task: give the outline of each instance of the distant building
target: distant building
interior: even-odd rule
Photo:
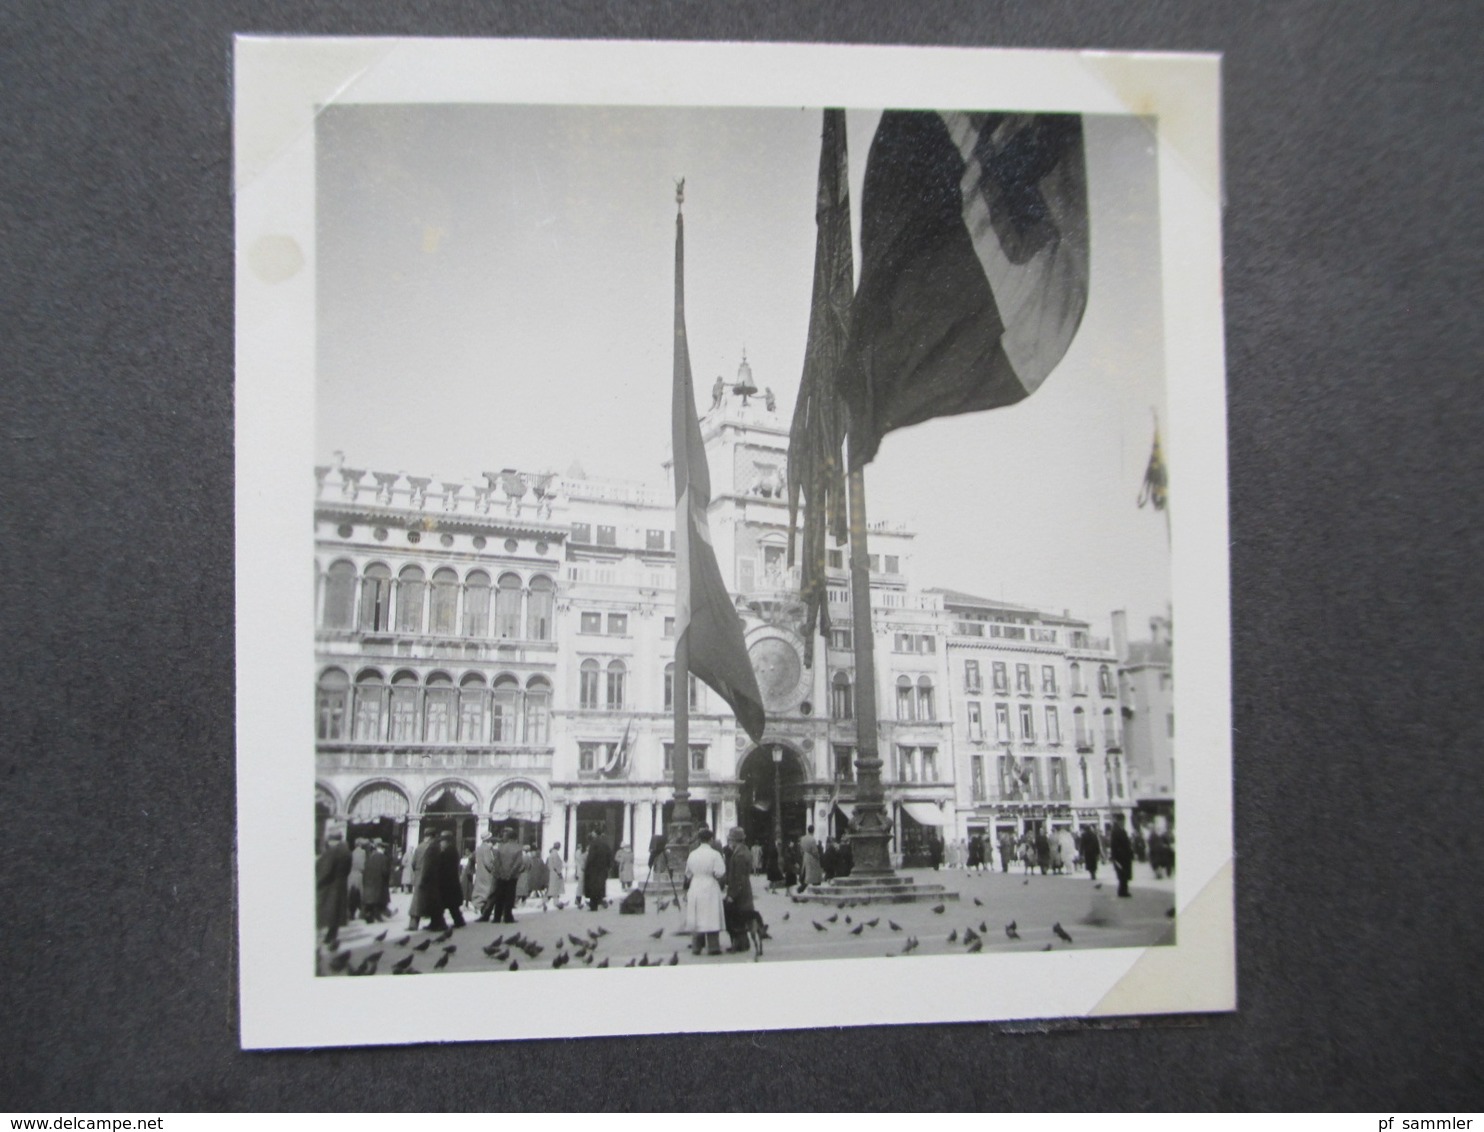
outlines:
[[[1139,824],[1148,824],[1158,817],[1172,822],[1175,784],[1174,735],[1175,725],[1172,662],[1172,623],[1169,617],[1151,617],[1149,640],[1128,641],[1125,614],[1120,611],[1113,613],[1114,645],[1119,657],[1119,683],[1129,764]]]
[[[670,817],[674,680],[674,503],[670,488],[590,478],[575,464],[564,474],[504,469],[473,485],[341,466],[316,468],[317,835],[331,821],[402,844],[430,829],[452,829],[463,846],[490,827],[510,827],[535,846],[582,844],[599,825],[640,854]],[[1117,657],[1081,620],[910,584],[914,533],[876,521],[869,544],[882,772],[900,860],[926,864],[935,840],[991,830],[1097,822],[1132,806],[1123,758]],[[799,837],[811,823],[822,836],[843,836],[853,810],[858,723],[846,548],[829,549],[831,637],[816,643],[813,667],[805,668],[797,569],[787,564],[787,420],[755,393],[746,361],[736,381],[701,418],[712,478],[710,530],[722,573],[735,598],[768,712],[766,740],[755,746],[711,689],[691,681],[690,782],[695,817],[721,830],[741,824],[751,840]]]

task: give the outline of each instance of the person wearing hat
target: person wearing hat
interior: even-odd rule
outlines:
[[[747,927],[756,914],[751,883],[752,859],[743,829],[734,826],[729,832],[724,904],[726,926],[730,935],[732,952],[746,952],[750,949]]]
[[[362,911],[365,922],[374,923],[380,920],[387,912],[389,901],[389,863],[381,841],[377,840],[370,844],[363,868],[361,888]]]
[[[588,900],[590,910],[597,910],[606,900],[607,882],[614,863],[614,851],[606,836],[606,828],[600,824],[593,832],[587,844],[583,868],[582,893]]]
[[[487,919],[483,911],[493,892],[494,882],[495,849],[493,832],[487,832],[482,838],[474,856],[474,883],[471,898],[474,908],[478,910],[480,920]]]
[[[459,857],[452,832],[444,829],[429,850],[417,878],[414,900],[413,914],[410,919],[409,928],[416,930],[420,918],[429,918],[428,930],[442,931],[447,927],[443,914],[446,910],[451,914],[455,928],[462,928],[465,924],[461,909],[463,897],[460,875]]]
[[[491,893],[480,909],[480,921],[488,921],[492,917],[495,923],[515,923],[514,912],[519,877],[525,868],[525,857],[522,849],[515,839],[515,830],[508,827],[502,830],[500,842],[493,848],[491,860],[492,886]]]
[[[723,894],[721,883],[727,876],[727,868],[721,854],[712,844],[714,835],[709,828],[702,827],[697,834],[697,844],[688,857],[686,866],[687,890],[685,916],[685,929],[693,933],[692,952],[700,955],[704,944],[707,954],[721,955],[719,935],[724,925]]]
[[[344,842],[344,834],[338,830],[331,830],[327,835],[325,846],[316,859],[316,918],[317,928],[325,931],[324,943],[330,947],[337,944],[339,928],[347,922],[347,883],[351,866],[351,854]]]

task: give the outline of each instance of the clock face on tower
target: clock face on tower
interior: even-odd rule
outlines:
[[[748,650],[766,710],[771,713],[787,713],[797,707],[808,691],[809,677],[796,646],[788,637],[781,635],[769,635],[756,640]]]

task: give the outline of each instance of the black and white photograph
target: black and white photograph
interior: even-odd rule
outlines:
[[[240,39],[237,49],[238,767],[242,1038],[246,1048],[1230,1010],[1235,1007],[1216,59],[1212,57],[616,43]]]

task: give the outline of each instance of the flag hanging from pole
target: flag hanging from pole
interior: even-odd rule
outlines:
[[[868,158],[862,197],[862,272],[851,315],[851,338],[837,388],[849,407],[850,467],[871,462],[886,432],[933,418],[1014,404],[1037,390],[1065,354],[1084,315],[1089,283],[1088,213],[1081,115],[890,111],[882,115]]]
[[[1151,504],[1156,511],[1163,511],[1167,508],[1168,473],[1163,459],[1158,426],[1156,422],[1151,453],[1137,505],[1141,508]]]
[[[826,536],[832,534],[838,546],[847,537],[846,492],[842,454],[846,416],[835,392],[836,371],[845,351],[854,286],[845,120],[844,110],[824,110],[816,209],[817,232],[811,310],[803,371],[791,429],[788,454],[789,564],[795,561],[794,537],[801,493],[805,504],[802,538],[801,594],[806,604],[805,664],[812,667],[814,629],[827,636],[829,619],[826,585]]]
[[[742,626],[723,581],[711,542],[708,518],[710,498],[709,469],[696,413],[684,317],[683,248],[683,215],[676,215],[674,358],[672,412],[673,469],[676,500],[676,638],[688,644],[689,671],[714,689],[730,706],[753,742],[761,742],[765,725],[765,714],[755,674],[746,650]],[[681,686],[676,697],[688,694]],[[683,198],[677,189],[677,205]]]

